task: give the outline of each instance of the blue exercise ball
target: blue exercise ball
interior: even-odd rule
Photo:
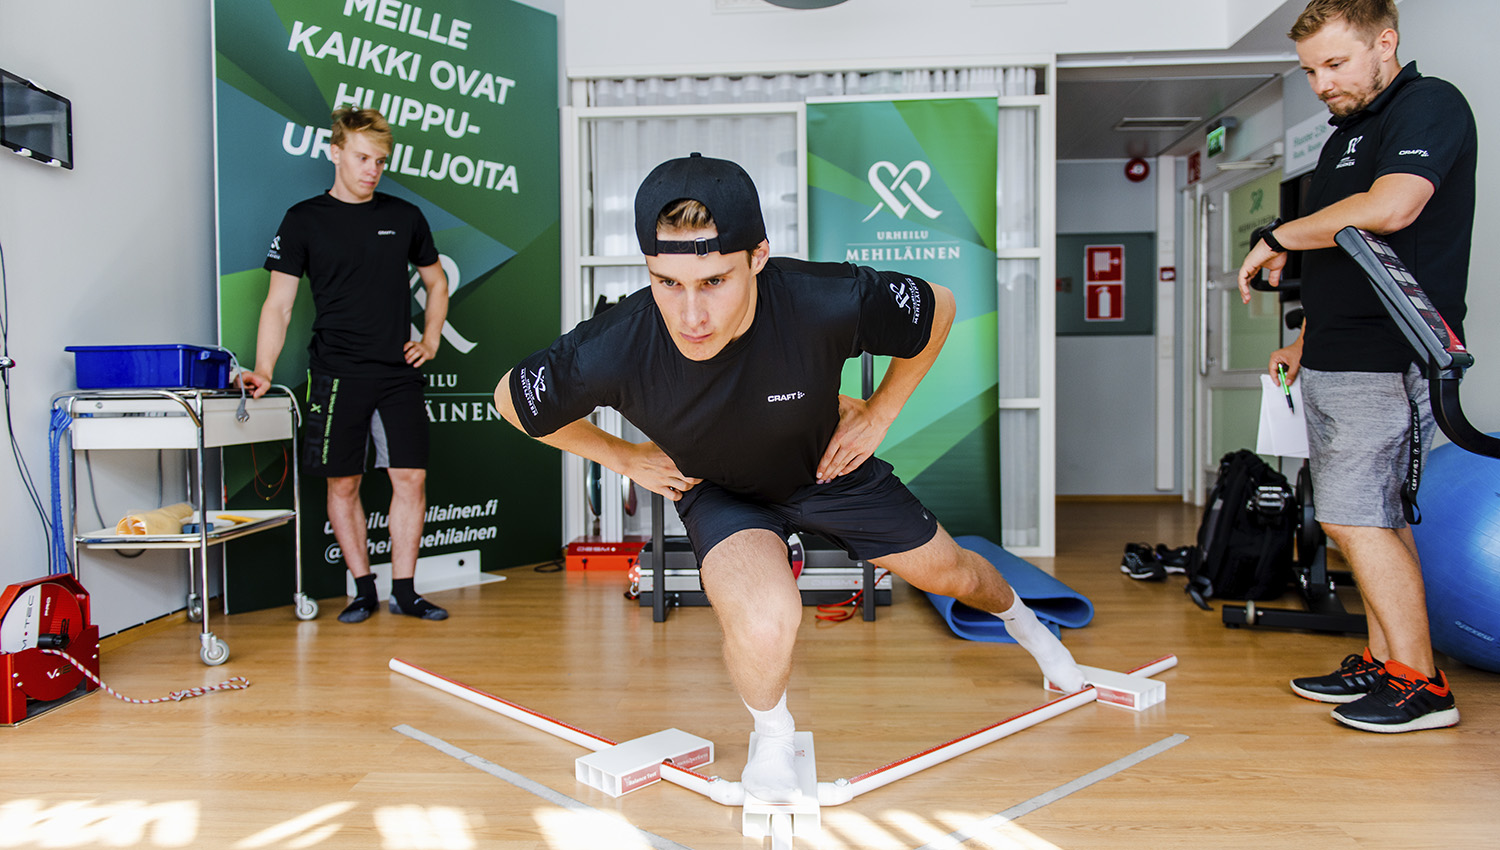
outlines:
[[[1447,443],[1429,453],[1423,470],[1419,498],[1421,522],[1411,527],[1422,564],[1433,648],[1474,667],[1500,673],[1500,460],[1479,456]]]

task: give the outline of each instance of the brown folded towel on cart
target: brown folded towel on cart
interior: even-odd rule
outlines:
[[[117,523],[117,535],[177,535],[182,533],[182,523],[194,513],[193,507],[185,501],[148,511],[137,511],[129,513]]]

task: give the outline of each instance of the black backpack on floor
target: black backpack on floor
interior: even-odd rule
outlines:
[[[1207,599],[1214,597],[1233,600],[1268,600],[1280,597],[1294,577],[1293,545],[1297,515],[1295,496],[1286,478],[1248,449],[1224,455],[1198,530],[1196,549],[1187,567],[1187,591],[1199,606],[1208,610]]]

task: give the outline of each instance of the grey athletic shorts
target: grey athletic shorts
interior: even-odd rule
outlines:
[[[1409,467],[1411,419],[1410,403],[1415,401],[1420,415],[1422,452],[1425,457],[1436,430],[1430,407],[1428,384],[1414,364],[1405,373],[1325,372],[1304,368],[1301,372],[1316,520],[1339,525],[1396,528],[1406,526],[1400,494]]]

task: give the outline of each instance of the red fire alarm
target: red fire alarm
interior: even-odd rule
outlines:
[[[1129,160],[1125,165],[1124,172],[1127,179],[1131,182],[1140,182],[1145,180],[1150,174],[1150,167],[1148,162],[1144,158],[1136,157]]]

